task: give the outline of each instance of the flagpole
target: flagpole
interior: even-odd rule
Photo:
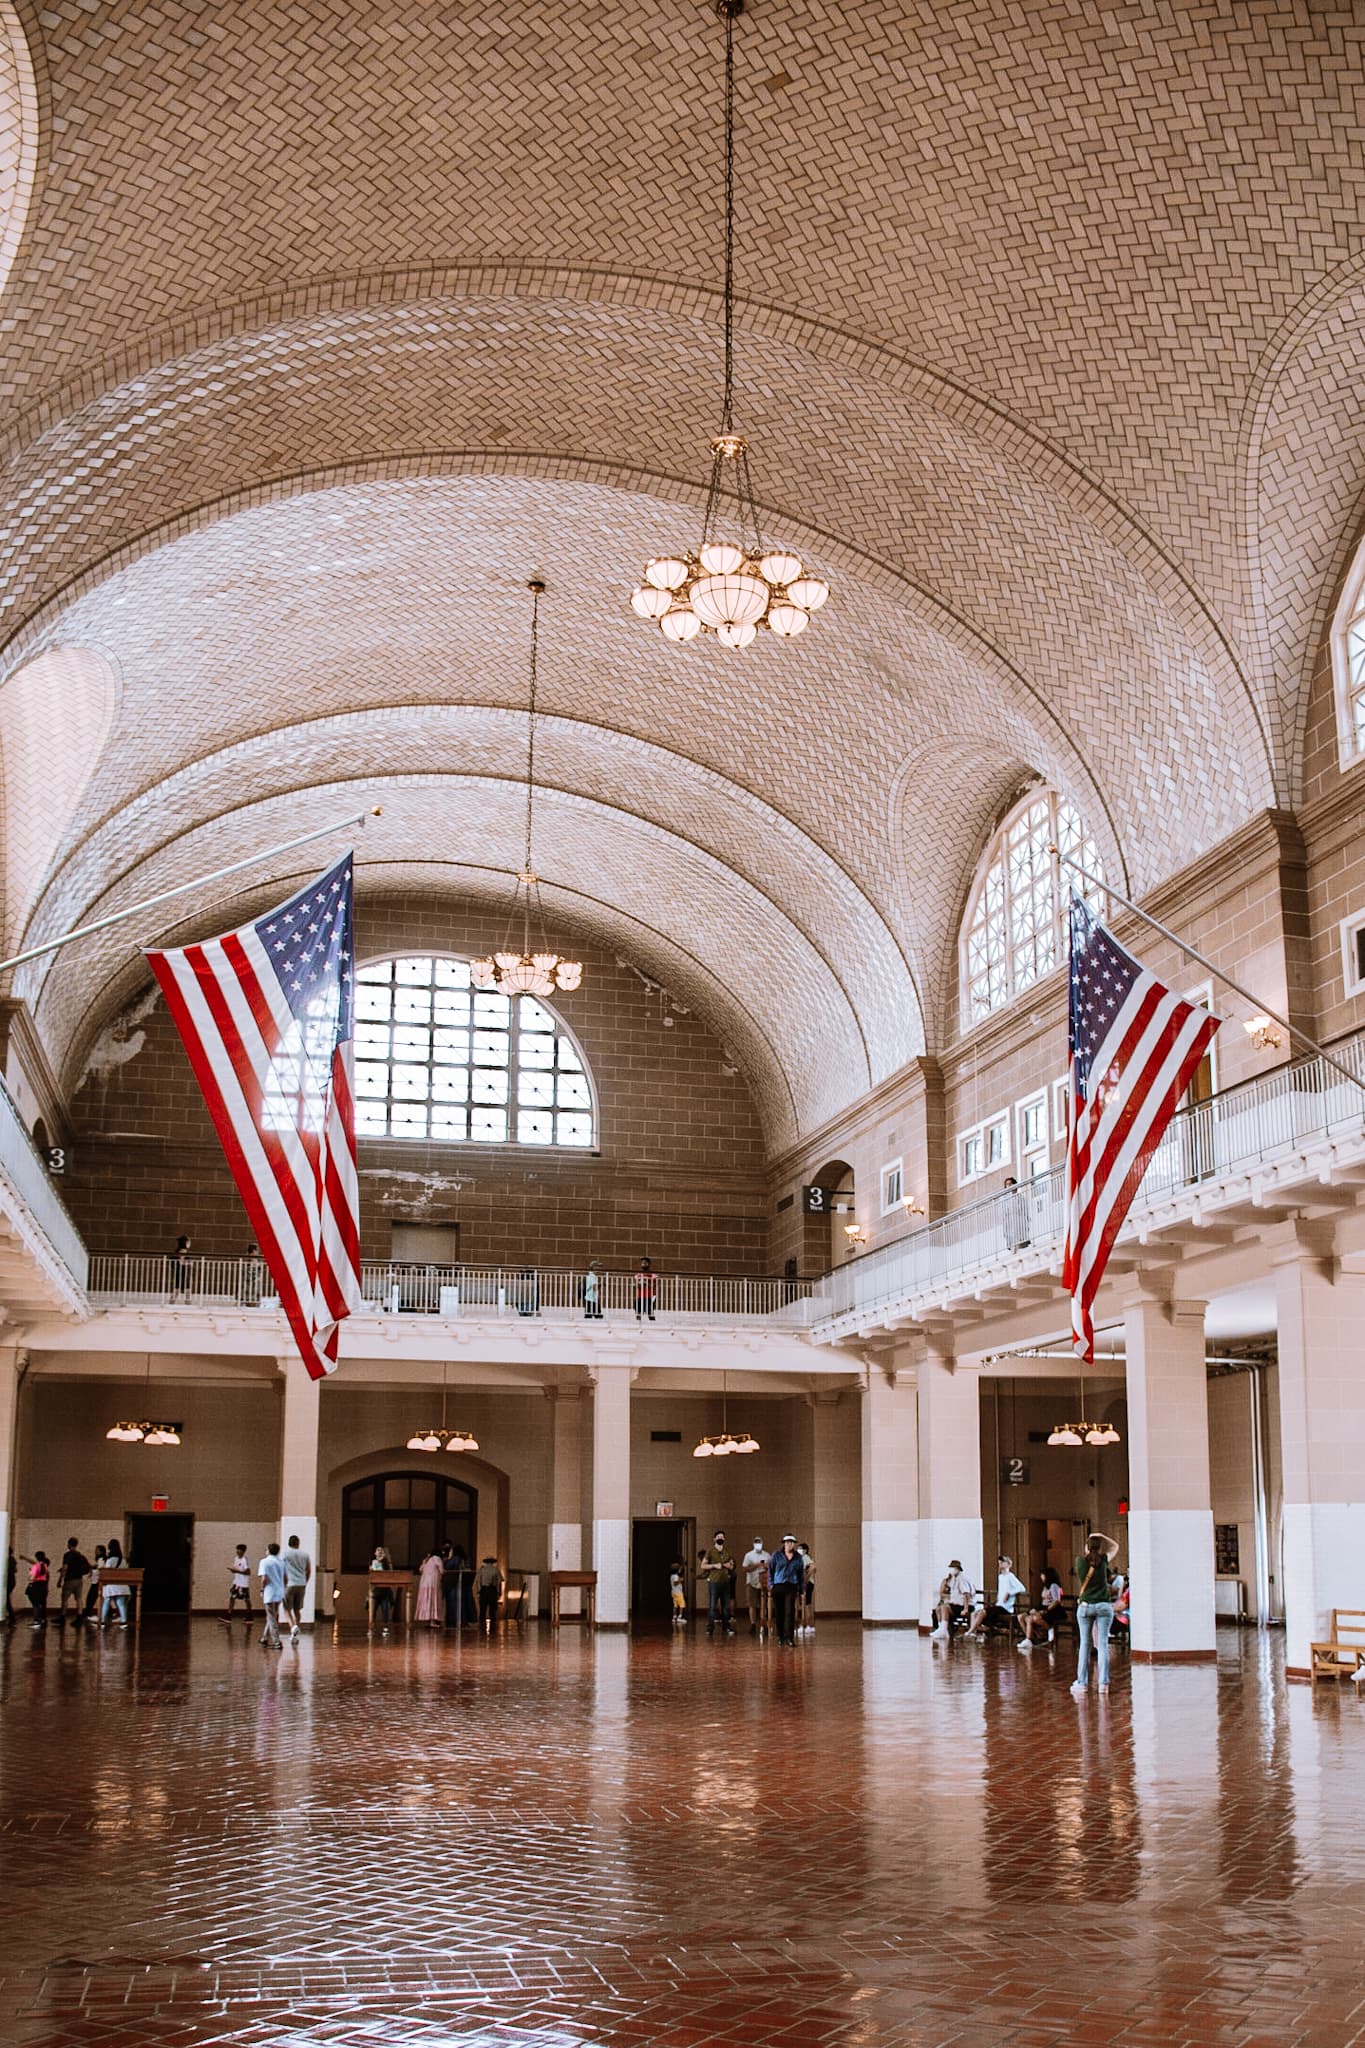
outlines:
[[[357,815],[333,822],[273,847],[262,850],[210,873],[171,888],[111,915],[75,929],[55,939],[33,947],[0,962],[1,973],[143,913],[188,892],[229,877],[249,867],[354,825],[363,826],[367,818],[383,815],[381,807],[375,806]]]
[[[1063,865],[1082,877],[1088,887],[1096,887],[1163,936],[1268,1018],[1354,1085],[1365,1090],[1365,1081],[1305,1032],[1275,1011],[1173,931],[1107,883],[1087,871],[1053,844],[1048,849]]]

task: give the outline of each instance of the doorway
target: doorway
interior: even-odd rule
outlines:
[[[656,1625],[671,1620],[670,1570],[675,1559],[682,1560],[688,1614],[693,1606],[695,1541],[695,1518],[640,1518],[633,1522],[631,1622]]]
[[[186,1614],[190,1612],[194,1515],[150,1512],[127,1515],[128,1564],[143,1570],[142,1604],[144,1613]]]

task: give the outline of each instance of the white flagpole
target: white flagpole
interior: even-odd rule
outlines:
[[[1353,1084],[1365,1090],[1365,1081],[1317,1042],[1274,1010],[1165,925],[1111,886],[1085,870],[1079,863],[1067,856],[1054,844],[1048,849],[1062,865],[1071,869],[1091,887],[1096,887],[1163,936],[1251,1005],[1259,1013],[1282,1027],[1292,1040],[1296,1040]]]
[[[273,847],[261,850],[243,859],[162,892],[118,912],[75,929],[55,939],[33,947],[0,962],[0,973],[139,915],[179,896],[231,876],[249,867],[354,825],[363,827],[367,818],[382,815],[381,807],[375,806],[355,816],[333,822]]]

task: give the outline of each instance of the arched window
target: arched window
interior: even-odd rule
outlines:
[[[473,988],[467,960],[409,955],[375,962],[356,969],[356,1135],[435,1141],[591,1148],[595,1143],[595,1101],[590,1077],[572,1036],[549,1008],[530,996],[515,998]]]
[[[1342,766],[1365,755],[1365,544],[1356,556],[1334,619],[1332,638],[1332,658]]]
[[[389,1550],[395,1570],[417,1569],[423,1557],[448,1541],[472,1558],[476,1536],[477,1491],[442,1474],[426,1471],[385,1474],[353,1483],[342,1491],[342,1570],[349,1573],[365,1572],[379,1543]]]
[[[1021,801],[1001,824],[986,854],[964,921],[961,955],[963,1028],[970,1028],[1054,969],[1065,957],[1063,915],[1073,881],[1093,909],[1104,911],[1104,891],[1084,884],[1048,850],[1053,845],[1081,866],[1086,877],[1104,879],[1099,855],[1073,804],[1051,791],[1036,791]]]

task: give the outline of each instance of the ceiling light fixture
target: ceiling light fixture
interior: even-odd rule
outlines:
[[[579,988],[582,978],[582,963],[557,954],[547,943],[539,880],[532,863],[535,731],[537,711],[538,607],[547,585],[537,577],[527,584],[532,594],[524,860],[514,886],[502,951],[470,961],[471,980],[476,988],[496,990],[510,997],[523,995],[545,997]],[[540,950],[533,953],[531,931],[533,915],[540,937]],[[521,922],[520,951],[513,950],[513,938],[519,913]]]
[[[693,1458],[721,1457],[731,1455],[750,1455],[760,1451],[760,1442],[747,1430],[734,1435],[728,1431],[728,1395],[727,1374],[722,1372],[722,1432],[702,1436],[693,1450]]]
[[[1111,1423],[1088,1421],[1085,1416],[1084,1379],[1080,1383],[1080,1421],[1057,1424],[1047,1438],[1048,1446],[1078,1447],[1082,1445],[1101,1447],[1122,1442],[1120,1434]]]
[[[751,483],[748,439],[735,429],[733,401],[734,223],[734,21],[743,12],[744,0],[716,0],[716,11],[725,22],[725,180],[724,385],[720,429],[710,443],[711,472],[700,540],[696,546],[650,559],[630,600],[636,614],[657,624],[665,639],[683,644],[711,631],[723,646],[736,649],[750,645],[762,629],[783,640],[797,637],[830,595],[828,582],[810,573],[797,552],[788,546],[764,541]],[[722,500],[733,501],[738,540],[728,539],[722,533]]]
[[[461,1429],[449,1429],[446,1425],[448,1362],[443,1360],[442,1369],[441,1427],[429,1427],[416,1429],[406,1442],[407,1450],[428,1453],[444,1451],[454,1453],[476,1453],[480,1445],[471,1432]]]
[[[182,1443],[183,1421],[151,1420],[119,1420],[105,1432],[106,1440],[127,1443],[143,1443],[151,1447],[178,1446]],[[145,1357],[145,1389],[150,1406],[151,1379],[151,1357],[149,1352]]]

